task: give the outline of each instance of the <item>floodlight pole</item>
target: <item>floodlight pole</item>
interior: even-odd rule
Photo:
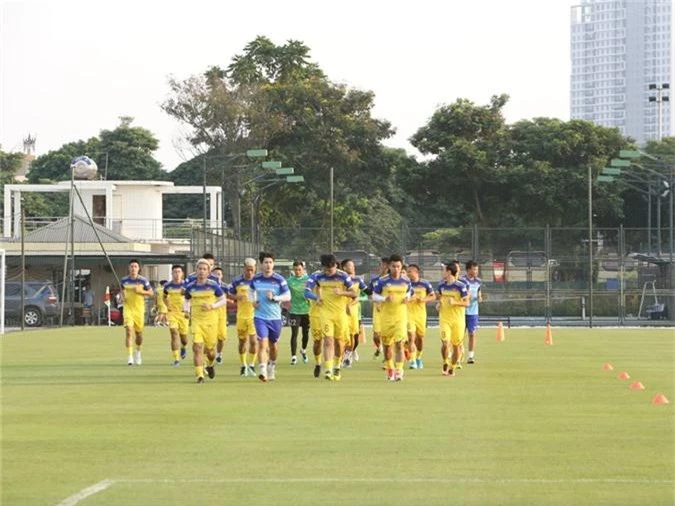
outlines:
[[[22,331],[25,330],[25,260],[25,207],[23,204],[21,207],[21,306],[20,310],[21,320],[21,324],[20,326]],[[20,198],[23,200],[23,197]]]
[[[592,207],[593,209],[592,196],[592,168],[590,164],[588,166],[588,241],[589,253],[588,258],[589,278],[588,282],[589,296],[589,328],[593,328],[593,229],[592,222],[593,214]]]
[[[330,251],[331,255],[334,251],[334,169],[331,165],[330,170],[330,182],[329,186],[330,194]]]

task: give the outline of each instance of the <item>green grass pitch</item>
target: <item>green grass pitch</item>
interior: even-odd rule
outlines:
[[[214,380],[196,384],[190,355],[180,368],[171,368],[167,328],[146,328],[142,366],[127,367],[122,329],[91,327],[11,333],[1,337],[2,505],[49,506],[230,504],[281,505],[353,504],[364,505],[527,505],[666,505],[675,504],[674,329],[553,329],[554,346],[544,346],[544,329],[508,329],[505,343],[495,342],[495,329],[480,330],[476,365],[465,365],[455,378],[442,377],[437,329],[428,330],[423,371],[407,371],[403,383],[387,383],[369,344],[361,346],[361,360],[336,384],[312,377],[312,363],[289,366],[288,329],[284,331],[276,382],[261,385],[255,378],[239,378],[234,339],[227,342],[225,361]],[[672,404],[651,405],[655,394],[664,394]],[[645,390],[628,389],[634,379],[643,382]],[[632,376],[627,382],[616,378],[624,370]],[[614,365],[612,372],[601,369],[606,361]]]

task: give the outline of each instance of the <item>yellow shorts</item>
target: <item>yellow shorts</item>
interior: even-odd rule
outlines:
[[[322,319],[321,328],[323,336],[333,337],[334,339],[338,339],[344,342],[347,342],[349,338],[349,329],[346,314],[336,317]]]
[[[381,331],[381,312],[378,310],[379,306],[378,304],[373,304],[372,325],[374,334],[375,333],[380,333]]]
[[[450,342],[452,345],[459,346],[463,343],[465,330],[465,323],[460,321],[448,321],[440,320],[440,337],[442,342]]]
[[[187,335],[188,331],[188,320],[182,312],[178,313],[168,312],[167,315],[167,321],[170,329],[177,329],[180,335]]]
[[[314,316],[310,315],[310,326],[312,337],[314,341],[321,341],[323,337],[322,327],[321,320],[319,316]]]
[[[218,327],[217,338],[219,341],[223,341],[227,340],[227,317],[226,308],[224,307],[222,308],[218,308]]]
[[[388,322],[382,322],[381,327],[381,339],[383,345],[389,346],[397,342],[401,342],[407,340],[407,320],[398,320],[400,321]]]
[[[426,317],[423,313],[422,315],[411,317],[409,314],[408,319],[408,332],[413,334],[417,336],[424,337],[426,333]]]
[[[209,322],[201,323],[193,321],[191,326],[193,343],[198,344],[204,344],[204,349],[214,349],[217,341],[217,322]]]
[[[253,318],[237,318],[236,323],[236,329],[238,338],[241,342],[245,340],[250,336],[255,336],[256,334]]]
[[[136,332],[142,332],[144,329],[145,314],[141,312],[127,311],[126,308],[123,312],[123,326],[126,328],[132,328]]]

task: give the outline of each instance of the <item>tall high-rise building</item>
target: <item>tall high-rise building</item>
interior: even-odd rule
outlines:
[[[619,128],[621,133],[641,143],[671,135],[670,107],[669,96],[671,81],[671,0],[581,0],[581,4],[571,7],[571,118],[587,120],[600,125]]]

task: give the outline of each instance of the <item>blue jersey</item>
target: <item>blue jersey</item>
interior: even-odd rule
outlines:
[[[469,278],[465,273],[460,279],[467,287],[470,298],[469,299],[470,303],[466,310],[466,315],[478,315],[479,313],[478,295],[481,289],[483,283],[481,279],[477,277],[473,278]]]
[[[272,273],[268,278],[262,273],[257,273],[250,282],[250,287],[256,294],[258,305],[255,309],[254,316],[256,318],[267,320],[281,320],[281,307],[280,303],[268,299],[267,294],[270,290],[275,297],[290,291],[287,282],[284,277],[276,273]]]

